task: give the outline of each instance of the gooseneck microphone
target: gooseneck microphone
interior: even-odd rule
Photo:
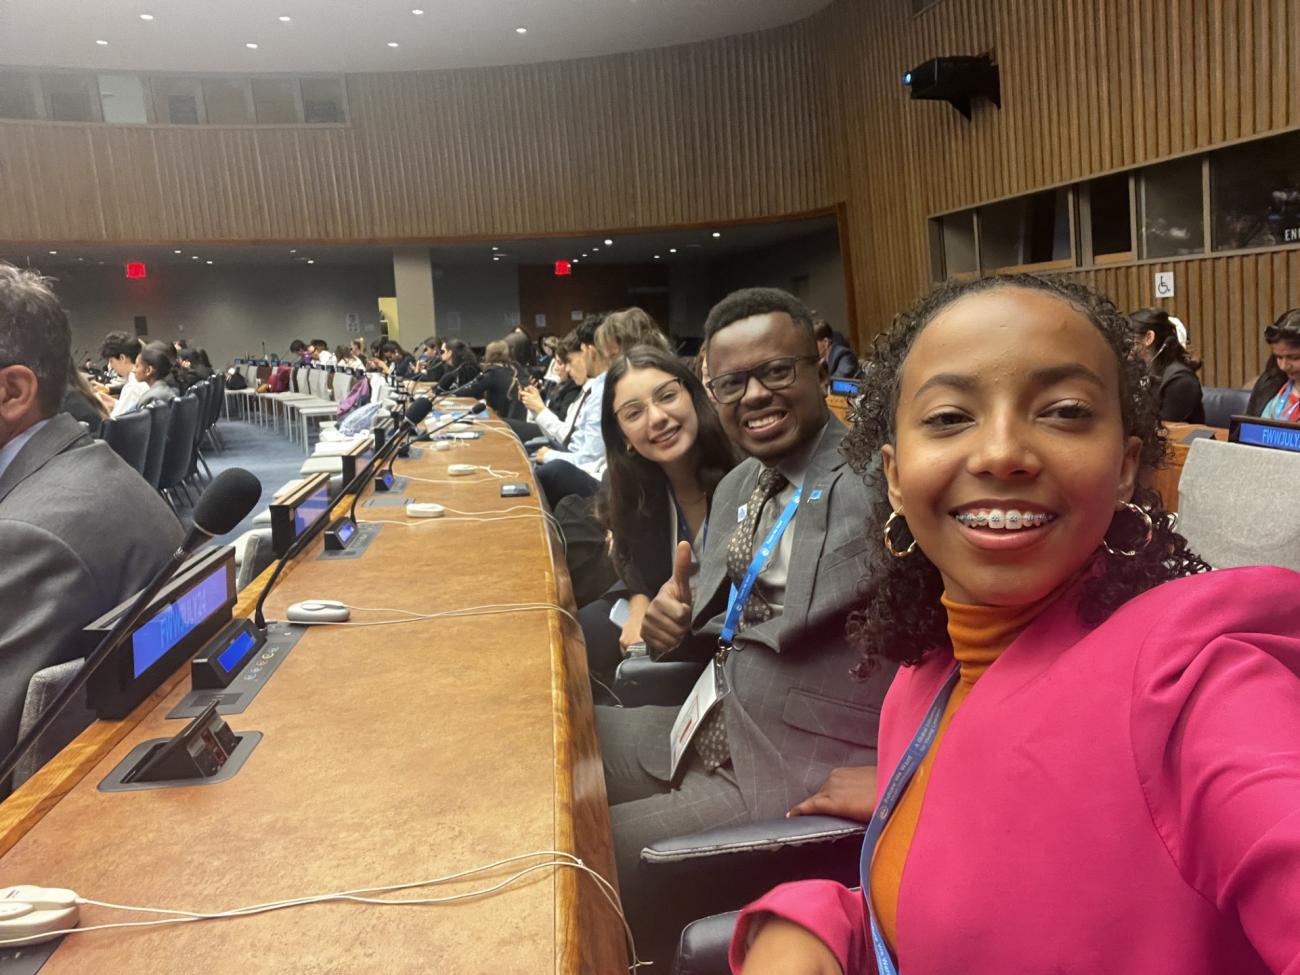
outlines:
[[[218,475],[199,498],[193,513],[193,525],[178,548],[141,591],[126,611],[85,660],[83,667],[55,698],[25,735],[13,746],[0,765],[0,783],[6,783],[17,764],[100,667],[121,644],[147,610],[152,600],[200,545],[212,538],[230,532],[251,512],[261,495],[261,484],[254,475],[240,468],[231,468]]]
[[[335,497],[342,497],[351,491],[355,491],[348,517],[354,520],[356,503],[360,496],[359,487],[372,475],[377,466],[385,462],[411,432],[418,432],[419,426],[432,410],[432,401],[421,396],[409,406],[393,434],[375,454],[371,461],[348,482]],[[254,612],[254,623],[260,630],[266,630],[264,604],[272,588],[289,562],[294,558],[322,531],[331,524],[330,518],[322,517],[317,519],[301,534],[296,538],[276,564],[257,601]]]

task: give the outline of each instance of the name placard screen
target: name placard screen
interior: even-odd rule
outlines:
[[[305,530],[319,519],[330,507],[329,487],[328,483],[300,503],[295,510],[295,535],[302,535]]]
[[[1276,426],[1242,420],[1239,425],[1237,436],[1239,443],[1284,450],[1300,453],[1300,427]]]
[[[164,607],[135,631],[132,638],[134,676],[138,678],[186,636],[231,598],[228,586],[228,573],[224,564],[192,589]]]

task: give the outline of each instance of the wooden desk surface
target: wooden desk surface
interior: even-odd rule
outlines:
[[[116,903],[212,911],[319,893],[434,878],[531,851],[572,851],[608,879],[614,876],[606,802],[580,630],[560,612],[543,611],[374,626],[315,627],[304,636],[246,712],[227,719],[234,731],[261,730],[265,737],[233,780],[217,785],[104,795],[95,787],[136,743],[178,732],[184,723],[163,718],[190,686],[182,679],[139,722],[97,723],[0,809],[12,846],[0,861],[0,881],[70,887],[83,896]],[[448,906],[388,907],[348,904],[315,905],[247,918],[69,936],[42,970],[44,975],[93,972],[342,973],[618,972],[625,966],[622,928],[591,878],[562,869],[537,872],[507,892]],[[494,525],[457,519],[407,521],[401,507],[358,506],[358,519],[389,521],[361,559],[321,560],[319,540],[297,559],[268,599],[267,618],[282,618],[288,603],[315,596],[341,599],[352,604],[426,613],[490,603],[573,602],[561,557],[557,568],[537,498],[502,499],[496,477],[448,478],[449,463],[489,464],[531,481],[526,458],[503,424],[491,423],[499,431],[452,450],[397,462],[397,472],[449,483],[410,482],[404,495],[472,512],[524,505],[523,518]],[[424,889],[398,896],[434,897],[484,886],[522,869],[514,865],[472,882]],[[87,906],[82,926],[138,918]],[[356,611],[354,621],[389,619],[401,614]],[[262,576],[236,608],[246,612],[267,575]]]

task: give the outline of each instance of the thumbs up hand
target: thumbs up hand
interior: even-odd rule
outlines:
[[[689,631],[692,607],[689,580],[692,557],[690,544],[683,541],[678,543],[674,561],[673,575],[661,588],[658,594],[647,609],[641,632],[649,650],[656,654],[666,653],[678,647]]]

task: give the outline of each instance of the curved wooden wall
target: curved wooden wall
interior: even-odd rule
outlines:
[[[377,240],[518,236],[743,220],[827,209],[836,203],[830,111],[815,24],[805,22],[781,29],[693,45],[576,61],[456,71],[348,76],[350,125],[287,128],[140,126],[0,122],[0,239],[77,242]]]

